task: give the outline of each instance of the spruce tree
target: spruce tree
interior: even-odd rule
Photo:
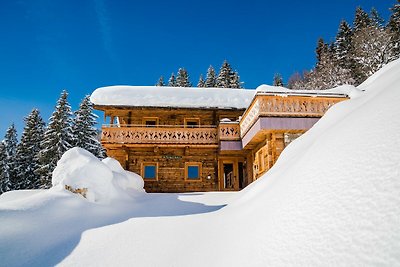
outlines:
[[[352,32],[352,30],[349,24],[344,20],[342,20],[339,26],[338,32],[336,36],[335,45],[335,57],[338,63],[342,68],[351,70],[351,67],[353,63],[350,56],[352,42],[351,44]]]
[[[230,88],[232,81],[234,78],[234,73],[229,63],[225,60],[222,65],[219,73],[216,80],[216,87],[223,88]]]
[[[156,85],[157,86],[161,86],[159,87],[165,86],[164,80],[163,76],[161,76],[158,81]]]
[[[379,28],[383,28],[384,22],[385,22],[383,18],[380,15],[377,10],[373,7],[370,12],[370,17],[371,25],[376,27]]]
[[[191,84],[189,80],[189,76],[186,69],[182,68],[179,68],[176,79],[176,86],[179,87],[191,87]]]
[[[23,132],[21,136],[21,140],[17,148],[16,156],[17,168],[17,172],[18,180],[17,189],[38,189],[40,186],[40,176],[35,172],[39,167],[40,165],[38,156],[41,149],[41,145],[45,129],[45,124],[42,118],[38,109],[33,109],[31,113],[24,119],[25,125]]]
[[[235,71],[233,75],[233,77],[231,81],[230,82],[230,88],[234,88],[237,89],[242,88],[242,82],[240,81],[240,77],[237,71]]]
[[[392,13],[389,20],[387,27],[391,34],[391,47],[393,51],[395,59],[400,57],[400,0],[397,0],[398,3],[396,4],[390,9]]]
[[[0,143],[0,194],[4,193],[10,190],[11,190],[11,183],[9,177],[8,167],[7,162],[7,156],[5,146],[3,141],[1,142]]]
[[[168,86],[171,87],[175,87],[177,86],[176,82],[175,75],[176,74],[172,73],[168,81]]]
[[[283,80],[281,74],[277,73],[276,73],[273,78],[273,86],[278,86],[282,87],[284,86],[283,84]]]
[[[216,74],[214,69],[212,65],[210,65],[207,71],[206,79],[205,83],[205,87],[216,87]]]
[[[51,183],[52,173],[58,161],[64,153],[66,151],[72,147],[73,139],[71,125],[72,121],[71,117],[72,115],[71,108],[67,100],[68,94],[64,89],[57,103],[55,110],[49,120],[48,126],[44,134],[43,140],[41,144],[42,148],[39,154],[39,161],[41,165],[37,171],[41,178],[41,188],[47,188],[51,187]]]
[[[202,74],[200,74],[199,80],[197,84],[197,87],[202,88],[200,87],[205,87],[205,81]]]
[[[73,146],[83,148],[90,152],[97,157],[101,159],[104,158],[104,151],[98,138],[97,130],[95,127],[98,116],[93,113],[93,105],[90,100],[90,96],[86,96],[80,104],[79,109],[75,112],[75,116],[72,123]]]
[[[15,159],[16,157],[16,151],[18,143],[17,138],[17,132],[14,124],[12,124],[7,130],[3,142],[5,147],[6,157],[5,163],[6,165],[5,169],[6,173],[6,175],[8,178],[10,182],[10,190],[14,190],[19,188],[18,187],[17,170],[16,171],[17,164]]]
[[[371,19],[368,14],[368,13],[364,11],[361,7],[357,7],[354,20],[353,25],[354,30],[357,31],[363,28],[365,28],[371,25]]]
[[[316,57],[317,59],[316,68],[320,68],[322,63],[321,61],[322,61],[323,54],[327,53],[328,51],[328,46],[324,41],[322,38],[319,38],[316,49]]]

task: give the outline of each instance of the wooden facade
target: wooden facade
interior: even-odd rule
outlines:
[[[95,105],[96,109],[104,111],[105,124],[102,128],[101,140],[109,156],[118,160],[125,169],[141,174],[145,181],[146,192],[176,192],[240,190],[258,178],[273,166],[284,148],[292,141],[311,127],[332,105],[345,99],[346,96],[281,95],[257,93],[247,109],[233,108],[196,108]]]

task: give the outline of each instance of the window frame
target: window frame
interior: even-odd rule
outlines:
[[[142,124],[146,127],[157,127],[159,124],[159,118],[157,117],[143,117],[142,120]],[[155,122],[155,125],[146,125],[146,122],[149,121]]]
[[[184,127],[187,128],[200,128],[200,118],[196,117],[198,118],[184,118]],[[195,126],[186,124],[189,122],[195,122],[198,124]]]
[[[202,163],[200,162],[185,162],[185,181],[202,181]],[[189,173],[188,168],[192,166],[196,166],[198,167],[198,171],[199,177],[197,178],[189,178]]]
[[[142,178],[146,181],[158,181],[158,162],[142,162],[141,167],[141,174]],[[145,167],[148,166],[155,166],[155,178],[145,178]]]

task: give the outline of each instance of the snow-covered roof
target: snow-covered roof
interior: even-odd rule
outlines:
[[[99,88],[94,91],[90,98],[95,105],[108,106],[120,106],[143,107],[169,107],[192,108],[209,108],[244,109],[248,107],[252,100],[255,94],[256,90],[242,89],[210,88],[169,87],[145,86],[109,86]]]
[[[180,87],[139,86],[111,86],[98,88],[92,94],[90,98],[95,105],[102,106],[117,106],[140,107],[167,107],[190,108],[210,108],[233,109],[246,109],[250,104],[256,94],[260,95],[279,95],[288,96],[288,95],[313,96],[347,97],[359,90],[350,85],[342,86],[327,90],[293,90],[282,87],[271,86],[267,85],[260,85],[256,90],[244,89],[210,88]]]
[[[287,96],[288,95],[311,96],[316,96],[339,97],[344,97],[351,96],[356,91],[360,91],[356,87],[349,85],[345,85],[325,90],[297,90],[289,89],[284,87],[276,86],[272,86],[263,84],[256,88],[256,90],[258,95],[262,94],[267,95],[283,95]]]

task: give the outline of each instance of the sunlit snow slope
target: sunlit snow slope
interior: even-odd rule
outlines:
[[[67,265],[111,265],[160,266],[311,266],[400,266],[400,59],[389,64],[358,88],[364,91],[359,97],[337,104],[308,132],[289,146],[284,152],[275,166],[266,175],[238,194],[236,199],[226,207],[216,212],[192,216],[132,219],[126,222],[85,232],[75,250],[61,263]]]

